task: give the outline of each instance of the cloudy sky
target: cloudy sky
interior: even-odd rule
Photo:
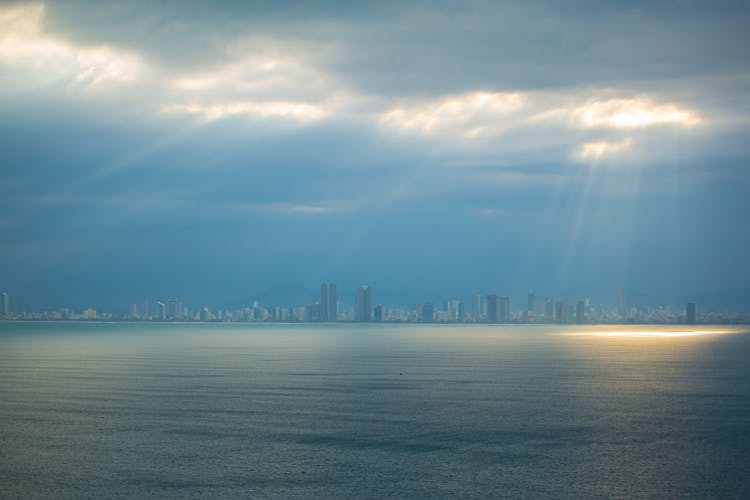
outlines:
[[[491,292],[517,296],[534,287],[544,298],[579,290],[630,290],[662,297],[748,286],[750,238],[750,9],[741,2],[706,1],[374,2],[128,2],[0,3],[0,288],[8,290],[19,307],[109,305],[174,295],[194,303],[246,300],[259,290],[286,283],[314,289],[321,280],[338,282],[342,294],[364,282],[379,290],[437,298]]]

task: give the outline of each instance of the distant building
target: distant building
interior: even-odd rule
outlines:
[[[3,291],[0,295],[0,319],[8,319],[11,317],[10,306],[10,301],[8,292]]]
[[[492,294],[487,296],[486,300],[487,308],[486,320],[490,323],[495,323],[499,321],[500,315],[500,298],[496,295]]]
[[[328,289],[328,308],[329,306],[328,315],[328,321],[337,321],[338,317],[338,306],[336,284],[334,283],[330,283]]]
[[[362,285],[356,289],[356,315],[355,317],[356,321],[365,322],[372,321],[372,296],[370,287],[366,285]]]
[[[628,312],[627,309],[627,297],[624,291],[621,291],[618,296],[618,305],[617,309],[618,313],[621,318],[625,318]]]
[[[163,321],[167,319],[166,305],[163,303],[159,301],[157,301],[158,312],[159,314],[159,319]]]
[[[578,301],[576,305],[576,323],[579,324],[583,324],[585,321],[585,305],[584,301]]]
[[[457,321],[458,315],[458,301],[454,300],[449,300],[446,305],[446,314],[445,321],[453,322]]]
[[[270,320],[273,321],[277,322],[282,320],[281,307],[279,306],[274,306],[269,309]]]
[[[434,322],[434,307],[431,302],[427,302],[422,305],[422,322]]]
[[[320,296],[318,320],[323,322],[336,321],[338,317],[337,312],[337,300],[336,283],[322,283],[320,289]]]
[[[254,301],[252,311],[252,315],[253,321],[260,321],[264,320],[267,313],[267,310],[263,307],[261,305],[258,301]]]
[[[479,293],[474,296],[473,311],[475,321],[481,321],[483,314],[482,301],[482,297]]]
[[[167,318],[171,320],[176,320],[181,319],[180,305],[179,300],[173,298],[168,300],[167,307]]]
[[[510,311],[509,296],[504,296],[500,297],[499,310],[499,316],[498,320],[501,322],[510,322]]]
[[[466,320],[467,316],[466,311],[466,307],[464,302],[460,301],[458,304],[457,313],[457,321],[462,323],[467,321]]]
[[[318,312],[318,320],[323,322],[327,321],[328,305],[328,283],[322,283],[320,287],[320,298]]]
[[[533,312],[535,307],[535,295],[533,291],[529,290],[527,297],[527,312]]]
[[[686,306],[686,324],[696,324],[696,302],[688,302]]]
[[[549,323],[553,322],[555,318],[554,313],[554,304],[551,300],[547,300],[545,304],[544,315],[544,320]]]
[[[375,307],[374,312],[374,321],[385,321],[387,318],[387,307],[384,305],[379,305]]]
[[[558,323],[567,323],[567,304],[563,301],[557,301],[555,304],[555,321]]]

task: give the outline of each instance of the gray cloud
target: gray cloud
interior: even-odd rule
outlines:
[[[666,293],[746,285],[750,276],[744,261],[748,244],[748,65],[747,7],[733,2],[546,2],[526,6],[513,2],[242,3],[56,2],[47,4],[40,23],[1,17],[0,52],[0,142],[3,152],[0,184],[0,288],[23,290],[30,305],[40,286],[85,301],[109,292],[113,300],[133,300],[123,295],[166,293],[213,300],[231,299],[275,283],[334,279],[349,287],[365,280],[383,288],[516,291],[531,287],[553,290],[601,281],[597,286],[646,288]],[[27,8],[3,4],[0,12]]]

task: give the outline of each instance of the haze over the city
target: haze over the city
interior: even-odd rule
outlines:
[[[128,304],[144,297],[177,296],[191,302],[216,304],[250,299],[261,291],[288,284],[313,290],[327,280],[349,292],[365,282],[378,292],[433,299],[499,292],[522,300],[529,287],[542,297],[621,290],[663,299],[749,288],[750,140],[750,10],[744,2],[485,2],[131,2],[0,2],[0,290],[8,290],[18,308]]]

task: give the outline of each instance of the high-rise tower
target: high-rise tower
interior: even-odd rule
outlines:
[[[10,301],[8,292],[3,291],[0,295],[0,319],[6,319],[10,318]]]
[[[474,312],[474,321],[481,321],[483,316],[482,305],[482,297],[480,294],[476,294],[474,297],[473,314]]]
[[[626,318],[628,314],[627,297],[625,291],[621,291],[618,296],[617,309],[619,317],[622,319]]]
[[[568,323],[567,312],[567,306],[566,302],[562,301],[557,301],[555,304],[555,321],[558,323]]]
[[[585,302],[583,301],[578,301],[576,305],[576,323],[579,324],[583,324],[585,321]]]
[[[686,306],[686,324],[696,324],[696,302],[688,302]]]
[[[320,287],[320,292],[319,313],[318,320],[324,322],[337,320],[337,302],[336,283],[322,283]]]
[[[328,286],[328,321],[336,322],[338,318],[338,311],[337,292],[335,283],[330,283]]]
[[[422,322],[430,323],[434,321],[434,307],[431,302],[427,302],[422,305]]]
[[[500,318],[500,298],[496,295],[492,294],[487,296],[486,301],[487,307],[487,311],[486,318],[487,322],[492,323],[498,322]]]
[[[499,308],[499,314],[498,321],[503,322],[510,322],[510,311],[509,296],[504,296],[500,297]]]
[[[318,319],[323,322],[327,321],[328,307],[328,284],[322,283],[320,286],[320,291],[319,310]]]
[[[460,301],[458,304],[457,312],[457,316],[456,320],[461,323],[467,322],[466,321],[467,316],[466,311],[466,307],[464,302]]]
[[[372,321],[372,296],[370,287],[366,285],[362,285],[356,289],[356,321],[365,322]]]
[[[548,299],[545,303],[544,316],[544,320],[549,323],[553,322],[555,316],[554,315],[554,303],[550,300]]]

